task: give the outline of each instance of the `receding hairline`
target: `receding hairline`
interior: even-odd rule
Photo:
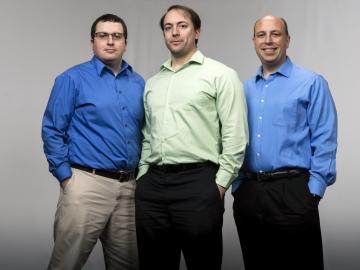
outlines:
[[[186,17],[191,20],[191,15],[188,11],[181,8],[180,8],[174,7],[176,8],[171,8],[169,11],[168,9],[164,15],[164,25],[165,23],[165,19],[168,14],[173,11],[177,11],[181,12],[184,16],[185,17]]]
[[[288,26],[286,20],[283,18],[278,16],[270,15],[266,15],[264,16],[263,16],[256,20],[255,24],[254,22],[253,33],[253,37],[255,37],[255,29],[257,24],[262,20],[266,18],[270,18],[277,19],[282,22],[285,32],[286,35],[289,36]]]
[[[190,8],[186,6],[180,5],[171,5],[163,15],[160,20],[160,26],[163,31],[164,29],[164,24],[165,18],[168,14],[170,12],[174,10],[177,11],[181,11],[184,16],[185,17],[190,18],[191,21],[196,31],[201,29],[201,21],[200,17],[197,12]]]

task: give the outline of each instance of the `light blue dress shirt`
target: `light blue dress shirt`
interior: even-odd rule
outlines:
[[[288,57],[284,64],[266,80],[262,77],[262,66],[258,69],[257,74],[244,83],[245,93],[248,106],[248,118],[250,137],[250,142],[246,154],[245,163],[238,178],[233,184],[233,192],[245,178],[243,171],[260,172],[267,172],[286,167],[304,168],[309,170],[310,176],[308,186],[311,193],[323,196],[325,191],[326,187],[334,183],[336,178],[337,123],[337,112],[327,82],[322,76],[293,64]]]

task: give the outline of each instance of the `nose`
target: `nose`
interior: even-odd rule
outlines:
[[[265,42],[267,43],[271,43],[272,42],[272,38],[271,35],[266,35],[265,38]]]
[[[177,26],[176,26],[172,28],[172,36],[175,36],[179,35],[179,30]]]
[[[107,44],[110,45],[114,43],[113,40],[113,39],[112,35],[109,35],[107,40]]]

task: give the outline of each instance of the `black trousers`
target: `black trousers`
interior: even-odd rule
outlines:
[[[233,212],[238,232],[246,270],[276,269],[279,270],[320,270],[324,269],[321,233],[318,208],[319,199],[310,195],[308,187],[309,174],[305,173],[300,175],[262,182],[255,180],[245,180],[235,192],[234,197]]]
[[[138,180],[135,194],[136,208],[136,224],[140,269],[159,270],[179,270],[181,252],[182,251],[188,270],[197,270],[203,269],[212,270],[220,270],[222,261],[222,231],[224,204],[215,181],[215,176],[219,166],[209,164],[203,167],[172,173],[164,172],[152,168]]]

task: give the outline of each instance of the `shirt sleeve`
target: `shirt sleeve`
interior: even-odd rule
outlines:
[[[237,74],[234,70],[230,70],[221,76],[217,82],[217,97],[216,104],[221,126],[221,132],[222,150],[219,159],[219,169],[216,176],[216,183],[224,188],[228,188],[237,175],[239,170],[242,165],[245,155],[245,151],[248,141],[247,107],[242,84],[239,79]]]
[[[73,80],[67,75],[62,74],[56,79],[43,117],[42,126],[42,136],[44,151],[49,164],[49,170],[60,182],[71,177],[71,165],[68,156],[68,141],[67,132],[75,107],[75,85]]]
[[[333,100],[326,80],[321,76],[317,75],[311,90],[310,104],[309,105],[307,114],[311,137],[310,139],[312,155],[311,159],[309,188],[311,193],[323,196],[325,192],[326,187],[334,183],[336,179],[336,162],[337,140],[337,115],[335,105]]]
[[[137,176],[137,180],[138,179],[147,172],[149,168],[149,164],[146,161],[148,157],[149,157],[151,153],[150,141],[150,137],[149,122],[150,124],[149,117],[149,113],[146,101],[146,88],[145,86],[144,97],[143,96],[144,103],[145,119],[145,123],[143,129],[142,128],[143,135],[142,148],[141,157],[139,163],[139,171]]]

